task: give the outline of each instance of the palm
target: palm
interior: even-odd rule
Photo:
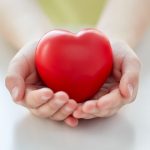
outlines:
[[[117,88],[118,88],[119,84],[119,82],[115,79],[113,75],[111,75],[106,81],[104,84],[96,94],[94,97],[94,99],[98,99],[103,96],[109,93],[113,90]]]
[[[25,65],[24,69],[27,73],[25,80],[26,85],[30,88],[37,89],[42,88],[40,87],[44,87],[44,85],[38,74],[37,69],[36,71],[35,60],[35,48],[31,49],[30,48],[30,52],[27,52],[27,53],[23,51],[23,55],[22,62],[25,62],[24,67]]]

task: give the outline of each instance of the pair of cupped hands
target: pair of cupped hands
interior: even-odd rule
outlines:
[[[79,119],[90,119],[98,117],[109,117],[117,113],[122,106],[131,102],[134,100],[137,94],[139,79],[140,67],[140,63],[139,59],[135,53],[124,41],[120,40],[116,40],[111,42],[113,53],[113,66],[112,73],[101,89],[99,91],[92,99],[87,101],[83,103],[78,103],[74,100],[70,98],[67,93],[61,91],[54,93],[51,89],[44,86],[37,73],[34,60],[36,47],[38,42],[33,42],[29,43],[22,48],[15,56],[11,61],[9,65],[8,71],[5,79],[6,85],[13,99],[16,103],[26,107],[35,115],[39,117],[44,118],[50,119],[58,121],[64,121],[68,126],[74,127],[78,125]]]

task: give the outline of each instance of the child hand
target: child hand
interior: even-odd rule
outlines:
[[[12,60],[10,63],[8,71],[5,82],[6,82],[6,86],[15,102],[22,105],[26,107],[35,115],[39,117],[45,118],[49,118],[55,120],[61,121],[63,120],[69,125],[73,127],[77,125],[78,123],[78,119],[74,118],[75,117],[70,116],[76,108],[77,107],[77,103],[73,100],[69,99],[69,96],[64,92],[59,91],[61,92],[54,93],[51,89],[44,87],[36,71],[34,59],[35,51],[37,43],[38,42],[34,42],[29,44],[22,48]]]
[[[112,42],[113,54],[113,67],[112,74],[101,89],[100,90],[95,96],[92,100],[87,101],[79,105],[77,109],[74,111],[73,116],[76,118],[80,118],[89,119],[97,117],[108,117],[113,115],[117,113],[118,111],[122,106],[131,102],[136,98],[138,87],[139,80],[140,66],[140,62],[138,58],[134,52],[127,44],[122,41],[114,41],[116,42]]]

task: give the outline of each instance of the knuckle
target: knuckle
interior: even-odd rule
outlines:
[[[46,110],[48,109],[44,109],[40,108],[42,109],[39,108],[37,111],[39,116],[43,118],[47,118],[49,115],[48,111]]]
[[[33,100],[35,99],[25,98],[25,103],[27,107],[33,109],[37,109],[38,107],[38,105],[36,101]]]
[[[29,108],[31,108],[35,109],[40,107],[41,104],[42,106],[40,99],[33,93],[30,93],[26,94],[25,100],[26,104]]]
[[[29,109],[29,110],[31,113],[32,114],[37,117],[40,117],[39,114],[36,109]]]
[[[59,111],[55,116],[54,114],[53,119],[57,121],[61,121],[65,119],[66,117],[70,115],[70,112],[69,112],[65,110],[63,110]]]
[[[56,101],[50,101],[52,102],[48,103],[48,106],[51,111],[56,111],[60,108],[62,104],[60,105],[57,104]]]
[[[70,115],[73,111],[73,110],[69,108],[66,108],[62,110],[61,113],[62,116],[66,116]]]
[[[63,91],[60,91],[55,94],[55,95],[60,97],[64,97],[65,99],[69,99],[69,97],[67,93]]]

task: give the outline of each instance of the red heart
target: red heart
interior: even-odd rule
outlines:
[[[58,91],[64,91],[68,93],[70,97],[78,102],[82,102],[91,98],[92,98],[105,82],[111,71],[112,67],[112,50],[109,42],[107,38],[100,32],[96,30],[92,29],[81,30],[78,34],[74,34],[70,32],[62,30],[55,30],[51,31],[44,36],[40,41],[37,47],[36,52],[35,58],[37,70],[41,78],[45,84],[55,92]]]

